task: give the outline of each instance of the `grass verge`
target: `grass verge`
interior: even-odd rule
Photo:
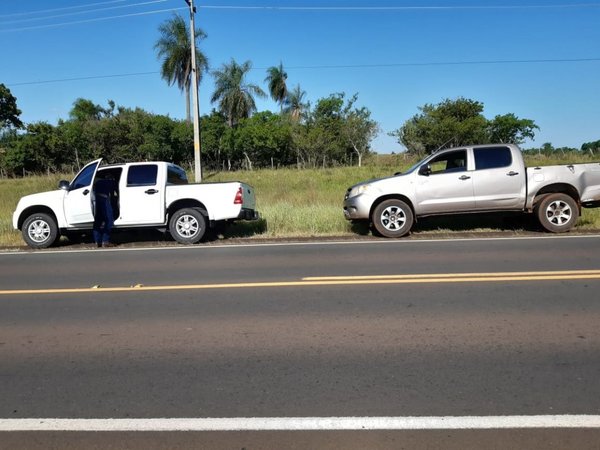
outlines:
[[[240,222],[227,230],[225,237],[289,238],[293,237],[340,236],[368,233],[366,227],[354,226],[343,218],[341,206],[345,192],[348,187],[358,182],[390,175],[399,170],[404,170],[415,161],[403,159],[402,155],[385,155],[360,168],[356,167],[299,170],[290,168],[273,170],[268,169],[238,172],[222,172],[206,174],[203,181],[210,182],[241,180],[253,186],[257,194],[257,207],[263,219],[257,222]],[[530,215],[515,215],[497,214],[442,217],[421,219],[414,232],[449,233],[460,231],[478,232],[511,231],[530,231],[539,229]],[[35,176],[19,179],[0,179],[0,247],[24,246],[20,233],[12,229],[12,214],[20,197],[32,193],[55,189],[60,179],[71,179],[72,175]],[[600,230],[600,209],[585,209],[577,224],[579,230]],[[571,155],[550,159],[536,155],[527,159],[528,166],[556,164],[571,162],[590,162],[585,154],[576,160]]]

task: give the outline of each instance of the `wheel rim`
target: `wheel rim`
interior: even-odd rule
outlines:
[[[386,230],[394,232],[398,231],[403,228],[407,220],[406,215],[402,208],[395,206],[389,206],[382,211],[380,218],[381,223]]]
[[[194,216],[186,214],[181,216],[176,223],[176,229],[178,234],[183,237],[188,238],[194,237],[198,232],[200,228],[199,222]]]
[[[42,220],[35,220],[29,225],[28,230],[28,235],[31,240],[37,243],[42,243],[48,239],[51,233],[50,225],[46,221]]]
[[[554,225],[559,226],[564,226],[571,220],[573,213],[572,209],[570,205],[564,201],[560,200],[555,200],[548,205],[546,209],[546,217],[548,221]]]

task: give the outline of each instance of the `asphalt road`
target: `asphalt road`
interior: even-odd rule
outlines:
[[[600,415],[600,236],[514,239],[417,241],[411,240],[243,246],[198,246],[182,248],[20,252],[0,255],[0,420],[30,418],[124,419],[129,418],[453,417]],[[470,448],[600,448],[600,428],[470,429],[455,430],[131,432],[0,432],[0,448]]]

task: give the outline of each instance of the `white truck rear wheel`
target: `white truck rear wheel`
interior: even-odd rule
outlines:
[[[173,238],[178,242],[184,244],[194,244],[200,241],[204,235],[206,230],[206,221],[200,210],[196,208],[184,208],[175,212],[170,219],[169,224],[169,230]]]

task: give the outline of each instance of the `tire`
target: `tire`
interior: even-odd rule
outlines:
[[[41,249],[53,245],[59,236],[59,230],[55,219],[50,215],[43,213],[36,213],[29,216],[24,222],[21,229],[23,238],[29,247]]]
[[[200,241],[206,232],[206,219],[200,210],[196,208],[185,208],[177,211],[172,215],[169,221],[169,229],[170,233],[175,240],[182,244],[194,244]]]
[[[538,220],[544,229],[551,232],[556,233],[566,232],[572,229],[575,225],[579,216],[579,208],[577,203],[571,196],[560,193],[553,193],[545,196],[537,205],[535,209],[535,213]]]
[[[403,201],[395,199],[390,199],[382,202],[374,209],[371,220],[377,234],[389,238],[398,238],[408,234],[413,225],[414,219],[413,213],[410,207]]]

